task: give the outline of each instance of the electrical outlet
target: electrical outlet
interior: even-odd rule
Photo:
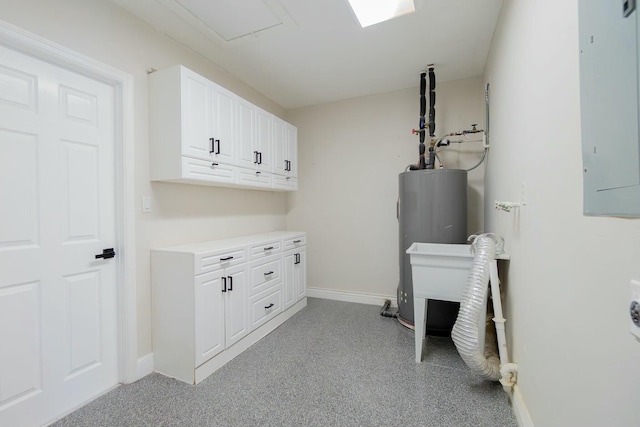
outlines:
[[[631,280],[630,285],[631,297],[629,307],[629,314],[630,318],[629,322],[630,332],[639,339],[640,337],[640,281],[635,280]]]

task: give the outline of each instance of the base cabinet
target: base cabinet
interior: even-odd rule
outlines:
[[[151,250],[154,358],[155,370],[160,373],[193,384],[200,381],[274,329],[306,305],[306,279],[305,234],[300,232],[273,232],[264,234]]]

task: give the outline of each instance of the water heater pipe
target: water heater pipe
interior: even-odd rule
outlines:
[[[493,234],[483,234],[475,237],[472,246],[475,255],[467,282],[467,286],[463,295],[457,320],[453,327],[451,336],[462,359],[470,368],[483,378],[500,381],[506,391],[510,391],[516,379],[516,364],[509,363],[504,326],[505,320],[502,315],[498,274],[495,260],[498,237]],[[493,319],[495,323],[498,342],[499,360],[495,355],[485,356],[484,349],[480,347],[479,338],[479,327],[485,325],[479,325],[481,310],[486,310],[485,297],[490,277],[491,279],[492,295],[495,315]]]

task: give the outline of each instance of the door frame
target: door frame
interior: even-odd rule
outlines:
[[[7,47],[69,71],[83,75],[111,86],[114,90],[114,139],[116,246],[116,271],[118,355],[119,382],[130,383],[138,380],[137,365],[137,329],[135,231],[135,169],[133,101],[134,97],[132,76],[117,69],[8,23],[0,19],[0,45]]]

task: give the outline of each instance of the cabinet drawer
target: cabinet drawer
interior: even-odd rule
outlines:
[[[219,251],[206,254],[197,254],[195,257],[195,261],[194,265],[195,269],[195,275],[233,266],[247,261],[246,250],[245,248],[236,248],[223,251]]]
[[[237,184],[237,171],[235,166],[221,164],[211,161],[207,161],[186,157],[182,157],[182,175],[184,179],[199,181],[206,181],[229,184]]]
[[[282,261],[280,255],[275,255],[251,263],[251,273],[250,295],[255,295],[281,281],[282,273]]]
[[[272,188],[272,174],[268,172],[257,171],[243,168],[238,168],[238,183],[247,186],[251,187]]]
[[[298,186],[297,178],[290,176],[274,175],[273,180],[273,187],[276,189],[288,190],[290,191],[297,190]]]
[[[274,241],[265,242],[251,246],[249,250],[250,252],[250,259],[258,259],[270,256],[282,252],[282,245],[280,240],[272,240]]]
[[[305,246],[306,242],[306,236],[304,235],[301,235],[293,237],[284,240],[284,251],[301,247],[301,246]]]
[[[281,286],[277,286],[256,296],[255,296],[250,299],[251,305],[251,309],[250,329],[252,330],[262,325],[274,317],[282,311]]]

